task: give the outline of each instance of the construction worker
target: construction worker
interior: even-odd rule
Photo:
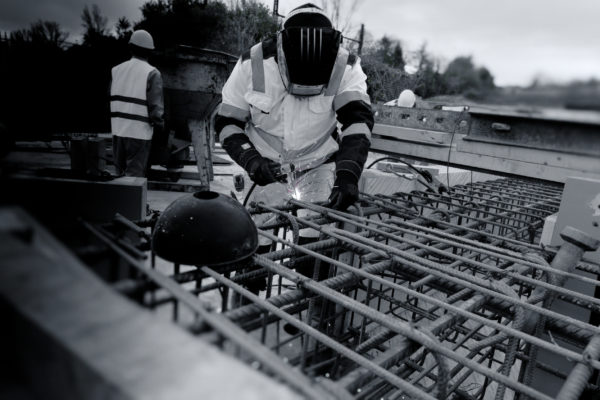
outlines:
[[[272,205],[281,205],[291,198],[315,202],[326,202],[327,206],[344,211],[358,199],[358,184],[370,145],[371,132],[374,121],[366,84],[366,77],[360,65],[360,59],[341,47],[342,34],[333,28],[332,23],[321,8],[309,3],[293,9],[283,22],[283,29],[274,36],[257,44],[241,56],[223,88],[221,105],[215,121],[215,127],[223,147],[235,162],[244,168],[250,177],[259,187],[252,194],[251,200]],[[311,229],[301,229],[300,244],[315,240],[319,233]],[[312,275],[310,268],[297,268],[302,274]],[[271,242],[260,236],[262,250]],[[259,217],[256,223],[260,226],[268,216]]]
[[[111,125],[113,136],[113,159],[117,174],[131,176],[144,177],[146,173],[153,135],[154,131],[163,133],[164,127],[163,115],[164,111],[162,78],[160,72],[147,61],[154,47],[152,36],[146,30],[137,30],[132,33],[129,44],[132,55],[130,60],[115,66],[112,70],[112,79],[110,93]]]

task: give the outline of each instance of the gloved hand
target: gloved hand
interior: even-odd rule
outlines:
[[[261,187],[274,182],[287,182],[287,177],[285,174],[281,174],[281,165],[276,162],[260,156],[252,159],[247,163],[246,169],[251,179]]]
[[[337,210],[344,211],[358,200],[358,188],[355,177],[352,174],[344,172],[338,172],[331,194],[328,201],[327,207]]]

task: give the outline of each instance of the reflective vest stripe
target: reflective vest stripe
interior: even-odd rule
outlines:
[[[344,130],[341,132],[340,136],[340,140],[349,135],[362,134],[366,136],[370,141],[371,137],[371,133],[366,123],[354,123],[349,126]]]
[[[336,61],[334,65],[330,79],[325,92],[325,96],[334,96],[339,89],[341,81],[345,71],[349,54],[347,50],[340,48],[337,55]]]
[[[248,120],[250,116],[250,111],[245,110],[225,103],[221,103],[218,113],[219,115],[224,117],[228,117],[244,122]]]
[[[121,112],[111,112],[110,114],[111,118],[121,118],[150,123],[150,119],[146,116],[136,115],[137,114],[132,114]]]
[[[110,96],[110,101],[119,101],[131,103],[141,105],[147,106],[147,101],[144,99],[137,98],[133,97],[118,95],[114,95]]]
[[[114,100],[110,102],[110,111],[113,112],[121,112],[121,113],[137,115],[141,116],[148,117],[148,108],[146,105],[142,105],[135,103],[128,102],[124,102],[119,100]]]
[[[325,144],[337,127],[337,123],[334,123],[334,125],[314,143],[301,149],[295,150],[285,150],[281,138],[270,134],[262,129],[258,128],[252,124],[252,128],[250,132],[254,131],[258,136],[274,150],[278,153],[284,155],[284,158],[289,159],[300,158],[315,151]]]
[[[264,71],[263,56],[262,43],[259,43],[251,48],[251,58],[252,80],[253,90],[259,92],[265,93],[265,76]]]
[[[370,99],[368,95],[362,92],[358,91],[346,91],[335,96],[333,103],[334,110],[337,111],[344,106],[349,103],[353,101],[363,101],[370,105]]]

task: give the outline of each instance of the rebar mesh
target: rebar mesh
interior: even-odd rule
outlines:
[[[109,237],[106,227],[88,227],[134,268],[132,278],[115,282],[114,286],[146,306],[168,316],[203,339],[311,397],[372,399],[435,398],[513,398],[514,394],[535,399],[552,398],[530,386],[535,370],[542,370],[565,382],[560,398],[576,398],[583,390],[598,390],[587,379],[600,368],[598,342],[599,328],[551,309],[554,298],[593,312],[600,312],[600,299],[564,288],[567,279],[597,288],[598,280],[579,274],[580,270],[598,274],[598,265],[580,262],[581,253],[558,258],[556,249],[538,245],[545,217],[558,212],[563,186],[515,179],[503,179],[452,187],[449,193],[442,195],[426,192],[398,193],[393,196],[361,194],[360,201],[344,213],[292,199],[286,207],[274,208],[264,204],[250,204],[250,214],[271,213],[279,217],[267,225],[259,226],[259,234],[273,242],[268,251],[253,255],[251,261],[214,269],[204,266],[157,266],[153,255],[150,268]],[[551,353],[577,366],[570,376],[537,359],[540,351]],[[309,227],[320,235],[309,240],[301,235]],[[568,341],[569,346],[559,345],[557,341]]]

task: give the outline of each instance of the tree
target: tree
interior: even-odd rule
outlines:
[[[137,24],[136,28],[146,29],[153,35],[157,48],[167,48],[181,44],[199,47],[211,48],[236,54],[240,54],[254,44],[276,32],[279,24],[265,5],[256,0],[229,0],[229,8],[223,3],[219,1],[205,2],[197,0],[159,0],[146,2],[142,7],[143,19]]]
[[[495,88],[494,79],[490,72],[484,67],[477,68],[472,61],[472,57],[460,56],[450,62],[444,73],[444,77],[447,84],[449,94],[463,94],[469,97],[478,98],[483,97]]]
[[[439,73],[439,63],[427,51],[425,42],[417,52],[418,68],[414,78],[413,92],[424,98],[446,93],[446,85],[442,75]]]
[[[226,49],[234,54],[240,54],[256,43],[276,33],[278,29],[278,21],[272,17],[270,11],[265,5],[254,0],[238,0],[232,6],[227,24],[229,26],[227,30],[232,36],[231,40],[225,40],[230,44]]]
[[[125,17],[120,17],[115,26],[116,34],[117,34],[117,38],[121,40],[128,40],[128,39],[132,32],[132,25],[129,20]]]
[[[223,38],[227,33],[228,9],[223,3],[216,1],[205,4],[198,0],[160,0],[146,2],[141,8],[143,19],[135,25],[135,29],[145,29],[154,37],[155,47],[162,49],[179,45],[186,45],[200,47],[207,47],[222,50],[229,44]]]
[[[68,36],[68,32],[62,31],[58,23],[50,21],[39,20],[36,22],[31,24],[29,28],[12,32],[10,38],[13,43],[32,43],[38,45],[42,45],[59,48],[63,48],[65,42]]]
[[[379,61],[388,65],[393,68],[397,68],[403,71],[405,64],[405,62],[403,58],[403,54],[401,45],[399,41],[390,38],[384,35],[380,40],[376,42],[375,49],[375,55]]]
[[[477,71],[481,88],[485,90],[491,90],[495,88],[494,78],[488,69],[484,67],[480,67]]]
[[[81,15],[82,21],[82,25],[85,30],[84,37],[84,43],[89,43],[107,35],[107,18],[102,15],[97,4],[93,4],[91,9],[86,5],[85,5]]]
[[[354,30],[351,22],[352,18],[360,4],[363,0],[353,0],[351,2],[340,0],[321,0],[321,7],[323,10],[329,17],[332,22],[333,26],[343,34],[348,34],[349,31]]]

